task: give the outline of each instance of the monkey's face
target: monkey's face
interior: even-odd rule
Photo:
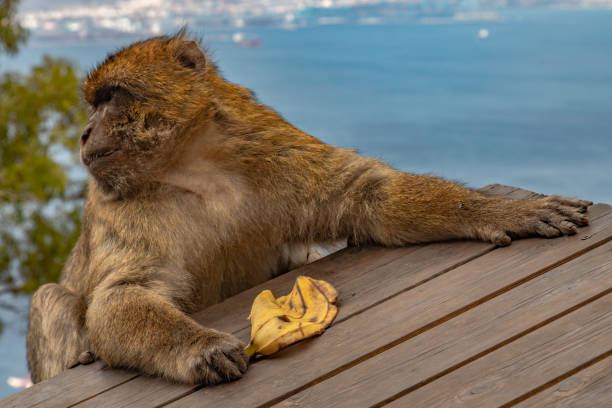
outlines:
[[[175,132],[176,123],[163,117],[139,102],[129,90],[120,86],[108,86],[98,89],[92,107],[90,119],[81,137],[81,160],[105,192],[123,194],[134,188],[136,183],[143,183],[163,166],[163,159],[170,160],[170,155],[163,157],[165,146]]]
[[[170,38],[162,37],[135,44],[112,55],[90,74],[83,87],[84,96],[91,108],[90,119],[81,137],[81,160],[105,193],[120,197],[156,178],[174,158],[173,154],[188,129],[206,116],[208,103],[205,56],[198,44],[180,36]]]

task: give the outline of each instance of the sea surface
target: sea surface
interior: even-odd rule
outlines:
[[[261,101],[271,106],[295,125],[328,143],[358,149],[362,154],[379,158],[404,171],[431,174],[459,181],[473,188],[492,183],[509,184],[548,194],[559,194],[612,203],[612,11],[531,10],[501,14],[500,22],[449,24],[425,24],[315,27],[289,31],[278,29],[244,30],[245,35],[259,39],[262,45],[257,48],[243,48],[229,41],[233,32],[208,32],[202,27],[190,27],[194,32],[204,35],[205,42],[226,78],[253,89]],[[26,70],[45,54],[69,57],[86,72],[108,53],[125,44],[121,39],[90,42],[49,43],[33,40],[15,57],[0,56],[0,70]],[[15,391],[6,384],[7,376],[26,376],[24,340],[25,322],[0,309],[0,316],[7,326],[0,340],[0,398]],[[479,39],[478,32],[485,27],[489,33],[488,39]],[[19,301],[16,306],[26,309],[26,302]]]

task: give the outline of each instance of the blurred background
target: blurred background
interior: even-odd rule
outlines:
[[[504,183],[537,191],[612,203],[612,0],[232,0],[228,1],[196,0],[165,1],[159,0],[0,0],[0,399],[28,384],[25,356],[25,334],[29,296],[42,283],[57,281],[64,261],[79,232],[86,174],[78,163],[77,140],[86,119],[78,88],[88,70],[110,53],[140,38],[172,32],[186,24],[193,33],[201,37],[226,78],[253,89],[263,103],[269,104],[293,124],[330,144],[359,149],[362,154],[379,158],[404,171],[427,173],[456,180],[475,188],[491,183]]]

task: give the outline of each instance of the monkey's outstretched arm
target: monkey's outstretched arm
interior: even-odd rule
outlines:
[[[138,282],[117,278],[112,274],[97,287],[93,294],[93,299],[87,311],[86,322],[92,350],[108,364],[115,367],[130,367],[137,368],[148,374],[162,376],[177,382],[194,384],[199,383],[212,384],[239,378],[246,371],[248,358],[244,351],[244,345],[232,335],[203,327],[199,325],[176,307],[169,295],[173,290],[167,282],[145,279]]]
[[[488,197],[455,183],[429,176],[419,176],[394,170],[382,163],[370,159],[358,158],[362,163],[361,167],[352,165],[359,170],[351,177],[344,177],[351,182],[344,195],[340,207],[346,210],[339,225],[358,241],[372,241],[385,245],[399,245],[451,239],[478,239],[502,246],[510,244],[512,238],[531,236],[555,237],[564,234],[570,235],[576,233],[576,227],[589,224],[584,213],[591,202],[554,196],[529,200],[513,200],[497,197]]]

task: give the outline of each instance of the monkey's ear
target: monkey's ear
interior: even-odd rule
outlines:
[[[177,46],[176,51],[176,56],[179,62],[184,66],[188,68],[196,70],[200,70],[204,68],[206,63],[206,59],[203,51],[200,46],[197,42],[190,40],[185,41],[181,41]]]

